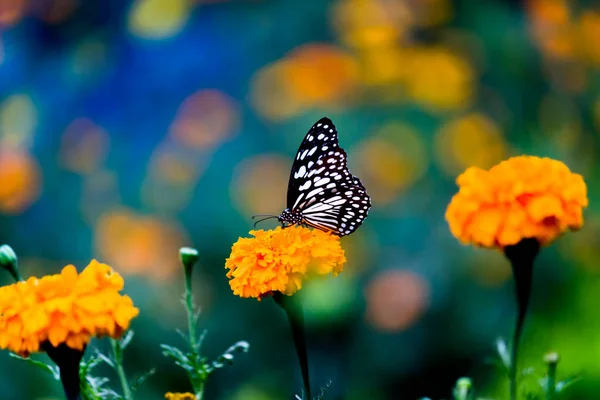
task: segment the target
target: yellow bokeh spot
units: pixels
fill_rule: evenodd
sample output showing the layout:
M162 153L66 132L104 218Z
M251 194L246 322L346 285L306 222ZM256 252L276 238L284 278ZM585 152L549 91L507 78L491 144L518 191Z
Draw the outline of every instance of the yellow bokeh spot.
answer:
M583 12L579 24L579 28L581 36L577 43L581 46L584 57L593 65L600 66L600 48L598 45L598 38L600 38L600 12L588 10L588 11Z
M461 117L446 122L435 135L434 142L436 158L443 170L450 176L454 176L471 166L487 169L504 158L507 152L505 140L498 126L488 117L480 113L470 113Z
M98 252L102 257L113 265L118 265L120 271L126 274L134 274L148 276L160 281L176 276L180 268L180 263L177 257L179 248L187 244L187 238L182 228L173 221L160 218L156 216L138 214L131 210L122 208L109 211L101 216L96 227L95 238L95 245Z
M376 131L366 140L360 144L356 154L359 161L357 168L357 174L365 184L373 198L373 202L381 205L392 202L403 191L420 179L426 171L428 164L428 158L425 143L417 131L401 122L392 122L383 126Z
M258 114L270 120L277 121L287 119L300 113L302 109L302 102L292 95L290 86L285 84L284 73L284 65L288 61L278 61L278 62L265 66L255 73L250 83L250 100L252 105Z
M416 103L431 111L450 111L464 108L471 104L474 88L474 70L468 61L448 49L440 48L419 47L412 49L412 54L407 54L408 78L405 83L408 96Z
M187 21L190 11L190 2L187 0L137 0L133 5L130 11L128 23L129 29L134 35L147 39L163 39L171 37L175 35L181 31Z
M25 94L14 94L7 98L0 106L0 147L17 147L21 148L30 146L32 142L32 137L38 121L37 109L29 96Z
M246 214L275 213L279 214L285 208L286 200L285 196L287 189L291 165L291 161L282 156L270 154L263 154L242 161L236 168L234 178L231 184L231 195L238 209Z
M11 214L19 214L28 208L31 204L37 200L40 194L41 184L41 175L39 166L36 160L28 153L21 151L5 151L0 151L0 212Z
M396 2L373 0L346 0L338 2L332 9L333 24L342 40L345 44L358 49L386 46L400 41L411 26L411 14L405 2Z

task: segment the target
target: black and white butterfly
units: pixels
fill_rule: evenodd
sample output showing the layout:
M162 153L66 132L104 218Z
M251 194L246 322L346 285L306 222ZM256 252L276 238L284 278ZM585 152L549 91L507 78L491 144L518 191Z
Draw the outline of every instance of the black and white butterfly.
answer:
M349 172L347 165L347 156L345 151L339 146L337 130L331 120L327 118L322 118L313 125L306 135L299 148L293 163L290 175L287 194L287 208L278 216L270 216L264 219L275 218L285 226L290 226L295 224L306 225L341 236L350 235L363 223L371 206L371 200L360 180Z

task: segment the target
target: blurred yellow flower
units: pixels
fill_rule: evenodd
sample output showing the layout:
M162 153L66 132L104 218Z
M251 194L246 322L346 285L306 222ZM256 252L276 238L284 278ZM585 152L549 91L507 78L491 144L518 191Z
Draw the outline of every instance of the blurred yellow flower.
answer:
M273 230L254 230L249 232L254 238L241 238L233 245L230 257L226 261L225 268L229 270L227 276L230 280L230 286L234 294L243 297L252 297L260 299L275 292L291 295L300 289L304 280L308 277L315 275L338 275L343 269L346 259L338 237L319 230L312 230L298 225L283 229L279 227Z
M169 392L165 394L165 399L170 400L195 400L196 398L194 394L192 393L173 393Z
M567 166L560 161L532 156L521 156L511 158L498 164L487 171L474 167L469 168L456 179L460 189L449 204L446 213L446 219L453 235L465 244L470 243L480 246L502 249L507 246L513 245L526 238L535 238L543 245L548 244L568 229L577 230L583 226L583 208L588 206L587 189L582 176L571 172Z
M122 277L109 266L93 260L79 275L74 265L65 266L60 274L39 278L32 277L27 280L0 288L0 348L7 349L22 356L41 350L41 346L47 342L55 347L63 343L72 349L82 350L92 337L108 336L116 338L128 329L131 319L137 316L139 311L128 296L119 294L125 284Z
M137 0L130 9L130 13L128 19L128 27L131 33L137 36L147 39L161 40L174 36L182 30L188 19L190 14L191 8L190 2L186 0Z
M434 137L434 147L437 160L447 174L454 176L469 166L474 166L482 168L489 168L504 158L506 153L506 146L504 138L500 129L495 122L485 115L477 112L472 112L457 118L452 119L443 124Z
M378 204L383 205L393 202L401 192L405 190L422 178L429 163L426 145L420 133L413 128L399 121L390 121L370 134L368 139L362 141L356 151L358 162L358 174L369 189L372 197Z
M469 105L472 99L474 88L474 70L468 61L448 49L442 48L415 48L413 55L408 54L409 72L405 83L408 94L414 102L434 111L443 111L460 109Z

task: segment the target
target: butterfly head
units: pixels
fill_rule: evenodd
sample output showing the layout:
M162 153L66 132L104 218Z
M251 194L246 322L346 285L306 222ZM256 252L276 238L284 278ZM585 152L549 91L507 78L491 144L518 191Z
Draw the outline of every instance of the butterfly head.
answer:
M290 211L290 209L286 208L277 218L280 223L284 224L286 223L291 225L300 224L303 222L303 217L301 213L299 212Z

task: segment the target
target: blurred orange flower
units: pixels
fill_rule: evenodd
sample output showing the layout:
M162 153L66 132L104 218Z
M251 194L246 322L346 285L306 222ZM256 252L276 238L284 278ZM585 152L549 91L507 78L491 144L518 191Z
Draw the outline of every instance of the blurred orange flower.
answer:
M517 243L524 238L535 238L543 245L548 244L568 229L575 230L583 226L583 208L588 205L587 188L582 176L571 172L566 165L559 161L531 156L521 156L511 158L498 164L487 171L474 167L470 167L456 179L460 190L453 198L446 211L446 217L452 234L462 242L487 247L503 248Z
M0 186L0 212L12 214L17 214L23 211L39 198L40 190L40 184L41 178L38 164L34 158L26 152L18 150L12 151L0 151L0 182L3 182Z
M120 336L129 326L131 319L137 316L139 311L128 296L119 294L125 284L122 277L109 266L93 260L79 275L73 265L66 266L59 274L39 278L32 277L27 280L0 288L0 347L14 352L22 356L39 351L42 344L48 342L55 347L63 343L74 349L82 350L92 337L109 336L115 338Z
M273 230L254 230L249 232L255 238L241 238L233 245L230 257L226 261L225 268L229 270L227 276L230 280L230 286L234 294L243 297L261 298L277 291L290 296L301 288L303 280L312 275L338 275L343 269L346 259L338 237L319 230L313 230L298 226L284 228L278 227Z
M192 393L173 393L169 392L165 394L165 399L170 400L195 400L196 398L194 394Z
M140 215L128 209L116 209L106 213L101 216L96 229L96 236L95 240L97 249L103 258L114 265L118 265L126 274L141 274L161 281L173 277L180 269L179 260L172 254L177 254L179 249L187 240L186 236L180 227L170 220L164 220L155 216Z

